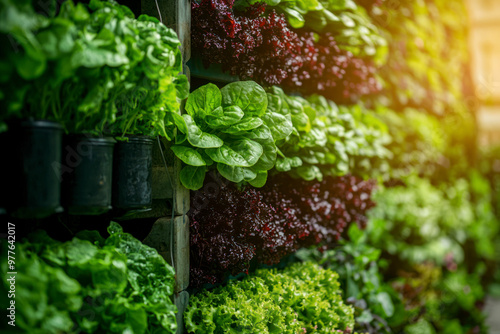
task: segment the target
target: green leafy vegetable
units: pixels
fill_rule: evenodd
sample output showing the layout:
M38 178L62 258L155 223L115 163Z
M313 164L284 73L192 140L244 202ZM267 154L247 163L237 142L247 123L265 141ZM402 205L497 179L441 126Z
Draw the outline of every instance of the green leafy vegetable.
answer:
M16 242L16 268L19 272L16 276L16 327L27 333L59 333L63 332L104 333L174 333L177 327L175 315L176 309L171 300L174 284L174 271L157 252L123 231L117 223L112 222L108 229L111 237L104 239L96 232L83 231L72 240L64 243L53 240L43 230L31 235L28 241ZM4 281L0 286L2 304L7 297L8 282ZM3 256L0 266L7 272L7 258Z
M417 323L429 322L440 334L453 322L453 328L459 327L461 332L466 332L472 328L481 328L483 321L483 316L475 303L485 297L485 290L480 278L485 272L485 268L492 265L497 258L497 249L495 239L498 234L498 224L492 213L487 182L476 173L472 173L470 180L460 179L450 185L445 183L442 188L434 186L426 179L410 176L403 179L404 184L383 188L374 195L378 204L370 213L370 220L367 230L367 242L378 249L382 250L382 258L391 259L388 266L384 271L384 275L391 278L391 284L402 297L403 305L395 309L393 318L389 319L391 327L399 330L410 331L405 328L409 323L411 329L420 328ZM456 324L456 319L461 318L461 314L468 314L467 318Z
M282 94L283 101L289 106L294 130L285 140L279 143L280 154L277 158L276 165L276 171L289 171L302 178L308 180L316 179L321 180L324 175L343 175L349 173L374 175L376 171L383 168L384 162L391 157L391 153L386 147L390 141L387 127L370 111L360 105L346 106L338 106L321 96L314 95L306 99L298 97L287 96Z
M35 13L30 3L19 5L3 0L0 9L0 16L5 18L0 26L0 38L4 41L11 39L13 50L9 48L0 54L0 68L2 72L0 80L0 101L8 111L0 120L17 117L54 120L60 122L68 133L86 132L99 135L105 133L123 137L127 135L159 135L173 139L175 127L182 127L177 116L180 99L185 98L188 91L188 80L179 74L182 70L181 54L179 48L180 43L174 31L168 28L155 19L142 14L137 20L131 10L112 1L91 0L88 6L81 3L75 4L70 0L63 2L56 17L46 18ZM17 64L16 70L3 71L3 67ZM16 94L6 94L12 90Z
M184 315L187 331L197 334L206 333L231 332L244 333L288 333L293 334L301 332L330 333L336 330L345 331L351 331L354 325L352 308L346 305L341 297L337 274L329 270L325 270L311 263L295 264L281 271L271 270L258 270L255 275L241 281L232 281L227 286L217 288L212 291L205 291L192 297L189 306Z
M303 249L298 251L296 256L303 261L313 261L329 269L338 273L341 287L349 303L354 306L356 323L354 328L361 333L370 331L377 333L392 333L386 321L394 315L395 305L401 306L402 304L397 294L390 285L385 282L377 263L380 259L381 251L366 244L368 236L353 223L348 230L349 238L341 241L337 248L321 252L316 249Z
M196 90L189 96L185 107L187 114L183 115L186 126L187 142L183 139L183 135L178 135L173 150L174 154L186 164L180 175L182 184L189 189L196 190L203 186L204 172L210 170L206 168L191 168L198 166L207 166L211 169L217 169L221 175L233 182L251 182L257 185L263 185L266 179L267 171L273 168L276 160L277 151L276 142L292 132L292 126L290 118L277 112L268 111L268 96L262 87L252 81L230 83L220 90L214 84L208 84Z
M386 127L373 113L359 106L340 107L320 96L312 96L308 100L298 97L287 96L279 87L271 87L267 93L258 85L251 81L230 83L220 90L214 84L209 84L194 91L189 97L186 104L187 115L183 115L187 130L187 143L184 139L184 135L178 135L173 151L185 164L192 166L210 166L207 170L216 168L222 176L233 182L247 182L258 187L264 186L269 170L274 169L279 172L291 172L305 180L322 179L324 175L343 175L349 172L372 174L384 166L383 162L390 157L390 152L386 149L389 139ZM181 174L181 183L190 189L198 190L204 181L194 183L184 177L193 173ZM190 153L192 157L187 157L185 152L198 152L199 156ZM183 149L179 147L191 148L193 150ZM213 166L209 161L217 162Z

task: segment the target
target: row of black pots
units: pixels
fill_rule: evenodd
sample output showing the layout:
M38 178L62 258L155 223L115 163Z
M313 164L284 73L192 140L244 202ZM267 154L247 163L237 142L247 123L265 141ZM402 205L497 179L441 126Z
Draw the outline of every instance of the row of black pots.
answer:
M71 215L97 215L105 213L113 207L120 211L145 210L151 207L152 139L145 137L130 137L127 142L122 141L116 142L113 138L107 137L94 138L81 135L73 135L63 136L61 126L56 123L47 121L19 121L9 125L9 130L1 135L0 142L2 146L5 174L1 176L2 183L0 207L7 213L17 218L43 218L55 213L62 212L63 208Z

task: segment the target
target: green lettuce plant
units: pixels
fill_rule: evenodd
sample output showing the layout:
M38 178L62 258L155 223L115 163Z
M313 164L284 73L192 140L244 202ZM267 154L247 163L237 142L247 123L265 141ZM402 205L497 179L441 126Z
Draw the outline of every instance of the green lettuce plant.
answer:
M21 1L5 0L0 1L0 40L3 46L0 50L0 107L2 111L0 114L0 122L7 120L18 115L23 106L23 102L29 87L26 81L38 78L45 72L47 66L47 58L40 43L37 39L35 35L38 30L48 25L48 19L45 17L36 13L32 5L30 0Z
M296 176L307 180L322 179L323 175L342 175L356 170L359 174L367 173L378 164L374 161L387 159L391 154L385 147L389 140L384 123L360 106L340 107L320 96L313 96L308 99L286 95L279 87L271 87L267 92L253 81L233 82L220 89L211 83L191 93L186 103L186 113L177 124L179 131L172 149L176 156L186 164L181 171L180 176L182 184L189 189L196 190L202 187L205 174L209 169L217 169L222 176L235 183L247 182L259 188L265 184L269 170L276 172L291 172Z
M230 181L238 183L244 181L258 187L265 184L268 171L273 168L277 154L276 141L288 136L292 129L292 125L289 114L273 105L268 109L268 98L264 89L253 81L233 82L220 89L212 83L202 87L190 94L185 106L186 114L182 115L184 123L178 128L180 132L171 148L175 155L187 165L181 171L180 176L182 184L188 188L195 190L201 188L208 167L212 166L216 168L220 174Z
M19 55L9 49L0 55L0 62L3 75L0 79L0 98L9 112L6 117L28 118L53 120L61 123L68 133L112 134L122 136L130 134L159 135L172 139L174 135L175 121L179 106L179 100L186 97L188 84L186 78L179 74L182 70L182 62L179 47L180 43L175 33L153 18L143 15L136 20L131 10L112 1L91 0L88 6L79 3L75 5L71 0L63 2L57 16L50 18L39 17L27 18L33 10L30 3L15 5L4 0L5 4L0 10L1 15L19 19L19 24L10 19L0 29L3 38L13 38ZM16 63L16 57L23 61L16 71L3 69L10 63ZM11 96L3 92L9 92L9 84L16 93Z
M177 327L175 315L176 309L171 300L174 289L174 271L157 252L123 231L117 223L112 222L108 229L110 236L105 240L95 231L83 231L70 241L64 243L52 239L42 230L31 235L27 241L16 242L16 328L26 333L40 334L51 333L154 333L174 333ZM7 298L8 282L4 280L0 287L3 305ZM8 272L8 257L3 257L0 264L3 271ZM3 244L5 250L7 244Z
M389 322L393 328L407 332L413 332L422 326L433 329L428 333L464 333L473 328L484 330L484 317L477 305L485 296L485 286L491 281L495 268L498 251L496 243L498 234L498 224L491 209L489 184L477 173L471 173L469 180L461 179L451 185L445 184L441 187L434 186L426 179L410 176L403 179L404 184L380 189L374 197L378 204L369 214L370 220L367 230L367 242L382 251L382 257L389 260L383 274L391 283L401 297L404 307L396 310Z
M341 240L337 248L321 252L317 249L301 249L296 253L296 257L303 261L313 261L328 269L338 273L341 288L348 303L353 305L355 313L355 329L360 332L379 333L392 333L387 321L394 315L396 307L401 307L402 304L395 290L384 281L381 270L377 264L380 260L381 251L367 244L367 235L354 224L348 229L348 238Z
M354 321L352 308L346 305L342 298L337 274L333 271L322 269L313 263L297 263L286 268L282 271L272 270L258 270L255 274L242 281L232 281L226 286L217 288L211 291L205 291L191 297L189 306L184 315L187 332L196 334L225 332L249 333L330 333L337 331L347 333L352 332Z

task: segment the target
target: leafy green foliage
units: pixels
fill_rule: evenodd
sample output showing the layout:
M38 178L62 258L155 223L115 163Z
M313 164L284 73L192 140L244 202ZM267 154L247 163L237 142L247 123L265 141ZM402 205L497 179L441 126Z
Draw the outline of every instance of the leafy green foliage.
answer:
M18 272L16 279L16 325L26 333L60 333L64 332L101 333L174 333L177 327L175 318L176 308L170 299L173 293L174 271L157 252L123 231L117 223L112 222L108 229L111 237L104 239L96 232L83 231L72 240L64 243L53 240L42 230L31 235L28 242L16 243L16 268ZM0 287L3 299L7 297L8 284L5 280ZM1 268L7 273L7 257L2 257Z
M341 240L337 248L321 252L316 249L302 249L297 252L296 256L303 261L313 261L328 269L338 273L342 291L344 292L347 302L353 306L355 311L355 330L362 332L377 333L392 333L386 320L394 315L395 305L399 303L396 292L384 281L377 263L380 257L380 250L370 246L366 243L367 235L354 223L349 229L348 234L349 238Z
M474 205L471 199L473 189L466 180L460 180L453 186L440 189L432 186L428 180L411 176L405 179L406 187L402 186L387 188L375 193L375 199L377 205L371 212L370 241L376 245L382 247L389 253L397 256L404 260L416 263L431 261L439 265L444 265L447 254L452 254L455 261L462 262L465 255L463 250L468 238L474 238L476 252L483 258L491 258L494 254L494 246L489 236L494 235L498 229L495 225L495 219L492 214L488 196L484 197ZM474 181L488 187L479 175L474 174Z
M31 1L2 0L0 3L0 40L3 46L0 51L0 105L2 112L0 116L0 121L10 118L14 115L22 108L24 99L28 88L26 80L31 80L40 77L47 67L47 58L43 51L42 46L35 36L35 32L39 29L48 25L48 19L36 13L31 5ZM18 84L13 85L14 81Z
M335 330L342 332L351 332L354 324L352 308L346 305L342 299L337 274L329 270L322 269L318 266L311 263L304 263L291 265L282 271L272 270L258 270L255 274L242 281L231 281L227 286L217 288L212 291L205 291L190 298L190 304L184 315L186 327L189 333L217 333L221 332L250 333L330 333Z
M69 133L89 132L99 134L106 132L121 136L129 134L162 135L172 139L177 117L173 114L179 110L179 99L185 98L188 84L186 78L178 75L183 70L177 35L153 18L143 15L136 20L130 9L113 1L92 0L88 6L70 1L64 1L56 17L48 19L34 15L30 2L19 7L5 0L0 15L17 19L17 23L9 20L0 29L2 39L12 39L12 49L7 48L0 56L2 75L0 79L0 99L9 112L6 117L28 117L59 121ZM7 69L17 59L24 63L15 71ZM13 95L5 93L11 90L16 91Z
M401 114L380 105L376 109L377 116L386 124L390 134L391 143L386 146L394 156L390 161L390 177L398 178L413 173L423 174L429 176L436 172L436 164L444 159L444 154L447 143L447 136L442 126L437 119L420 111L408 108Z
M373 168L380 165L380 161L390 158L391 154L385 147L390 140L386 126L372 113L365 109L361 105L345 106L338 106L322 97L315 94L306 100L299 97L287 96L283 94L282 98L291 111L294 131L285 141L278 146L280 150L276 165L276 170L282 172L290 171L294 174L307 180L317 179L321 180L324 175L338 176L349 172L362 175L373 172Z
M183 115L183 119L186 126L185 130L178 128L180 133L176 138L176 145L172 146L173 153L186 164L181 173L181 181L184 186L190 189L196 190L202 187L205 173L207 167L217 168L220 174L230 181L238 183L243 181L250 182L256 185L264 185L267 173L274 165L277 153L276 142L291 133L292 127L290 115L281 110L277 110L275 106L268 108L268 97L262 87L251 81L230 83L221 89L212 84L201 87L190 94L185 107L187 114Z
M172 150L186 165L197 168L181 173L181 181L188 189L197 190L203 185L202 171L216 168L222 176L235 183L246 182L259 187L265 184L269 170L273 169L279 172L292 172L295 176L308 180L322 180L324 175L338 176L353 172L360 174L368 173L370 169L378 165L378 161L389 157L390 153L385 147L389 140L385 125L370 112L360 106L340 107L320 96L312 96L308 100L298 97L288 96L279 87L273 87L266 92L252 80L228 84L220 90L214 84L209 84L194 91L189 97L186 104L187 114L183 115L185 128L179 127L179 132ZM195 171L200 177L191 177Z
M475 159L475 133L472 116L464 113L451 114L441 118L426 113L421 109L406 108L396 111L378 103L374 108L376 117L380 119L387 127L390 137L390 141L386 146L392 155L391 159L375 162L377 174L381 173L382 180L395 180L413 173L427 178L434 184L446 183L451 184L459 179L468 177L471 165Z
M395 289L402 297L404 307L396 311L390 322L392 327L402 329L409 324L413 327L424 326L422 322L429 322L440 333L450 326L464 332L476 326L482 326L483 317L475 303L484 297L484 284L490 280L495 268L497 253L496 239L498 234L498 223L492 213L489 194L490 190L487 182L477 173L472 173L469 180L461 179L453 184L439 188L432 186L428 180L411 176L404 179L405 185L382 189L374 195L378 205L370 212L370 222L367 229L369 244L382 250L389 265L384 272L385 276L390 278ZM455 320L461 318L460 324ZM464 313L469 316L462 318Z
M136 20L130 20L131 32L120 37L125 40L130 39L128 46L127 57L129 58L128 75L124 84L126 91L120 92L116 103L118 111L116 117L116 121L112 122L107 130L115 134L161 135L170 140L174 138L174 130L178 121L179 101L187 97L189 84L186 77L178 75L182 70L182 63L180 49L180 43L175 32L164 25L154 18L142 15Z

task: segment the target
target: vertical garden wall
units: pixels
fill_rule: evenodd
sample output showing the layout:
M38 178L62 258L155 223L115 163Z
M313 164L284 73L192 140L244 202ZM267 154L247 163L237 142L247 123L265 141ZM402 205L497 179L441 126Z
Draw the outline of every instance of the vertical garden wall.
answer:
M466 9L462 1L422 0L339 0L255 1L241 0L159 1L69 1L40 3L0 0L0 37L6 47L0 51L0 142L8 169L2 176L0 216L7 234L2 246L0 300L8 315L0 326L5 333L454 333L488 333L483 308L486 297L499 294L499 199L498 149L479 150L467 45Z

